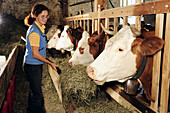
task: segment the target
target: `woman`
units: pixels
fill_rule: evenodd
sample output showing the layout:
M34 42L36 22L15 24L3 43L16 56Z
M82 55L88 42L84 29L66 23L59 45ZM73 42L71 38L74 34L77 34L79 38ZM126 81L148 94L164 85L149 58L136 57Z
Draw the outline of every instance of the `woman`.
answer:
M27 113L44 113L45 111L43 107L43 97L41 88L42 74L42 65L45 63L49 64L55 71L57 66L57 65L51 62L46 59L46 47L47 45L45 33L44 28L45 30L45 25L49 17L48 12L49 14L49 9L43 5L42 4L38 4L33 7L31 13L24 19L25 25L29 26L29 27L26 34L26 51L24 57L24 71L27 77L30 84L29 98L28 102L28 106Z

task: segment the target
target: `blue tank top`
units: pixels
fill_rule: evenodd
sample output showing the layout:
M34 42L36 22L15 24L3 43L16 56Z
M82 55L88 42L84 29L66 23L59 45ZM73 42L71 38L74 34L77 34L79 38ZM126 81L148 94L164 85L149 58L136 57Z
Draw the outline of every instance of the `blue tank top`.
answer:
M24 57L24 63L28 64L37 65L43 64L45 63L33 57L32 51L29 39L28 37L30 33L34 32L39 34L40 38L40 41L39 52L45 59L46 57L46 52L47 44L46 35L42 33L42 32L38 26L34 23L28 28L26 36L26 49Z

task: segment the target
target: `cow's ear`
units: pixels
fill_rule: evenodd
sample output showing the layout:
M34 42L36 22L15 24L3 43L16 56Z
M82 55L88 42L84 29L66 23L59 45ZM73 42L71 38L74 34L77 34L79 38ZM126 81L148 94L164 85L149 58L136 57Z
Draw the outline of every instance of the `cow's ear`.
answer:
M140 44L144 41L140 38L136 38L133 42L131 46L131 51L135 54L140 53L141 52L140 48Z
M149 37L145 39L144 39L142 43L140 45L141 54L145 56L148 55L152 55L159 51L159 50L163 48L164 42L161 38L155 37Z

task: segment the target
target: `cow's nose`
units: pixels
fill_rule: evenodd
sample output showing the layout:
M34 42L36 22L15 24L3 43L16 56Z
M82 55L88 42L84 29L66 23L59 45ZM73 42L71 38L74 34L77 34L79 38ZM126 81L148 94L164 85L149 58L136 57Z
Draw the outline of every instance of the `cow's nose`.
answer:
M87 67L86 71L89 77L93 79L94 79L94 69L93 68L89 66L90 67Z
M72 62L69 62L69 65L72 66Z

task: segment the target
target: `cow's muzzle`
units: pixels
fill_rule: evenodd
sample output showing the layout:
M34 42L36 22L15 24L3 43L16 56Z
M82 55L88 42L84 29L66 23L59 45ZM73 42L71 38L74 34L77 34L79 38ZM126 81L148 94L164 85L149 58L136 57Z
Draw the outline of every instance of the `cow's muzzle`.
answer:
M95 75L94 74L94 69L93 68L89 66L88 68L87 66L86 72L91 79L94 79Z

